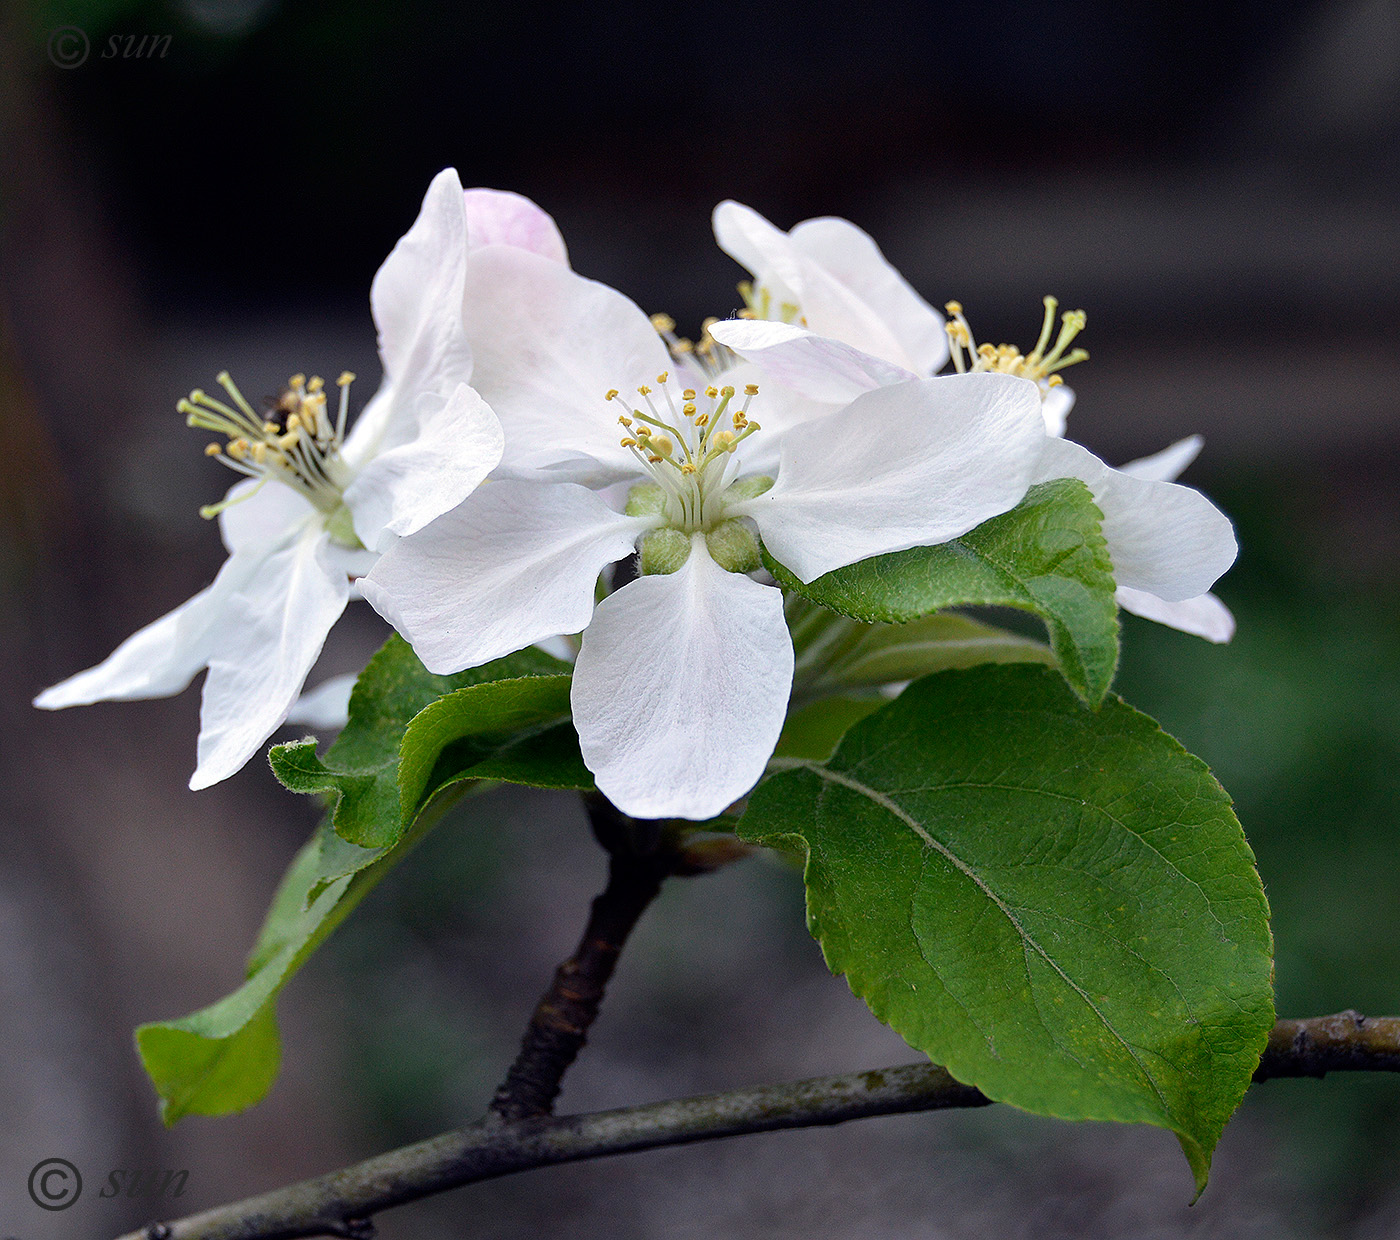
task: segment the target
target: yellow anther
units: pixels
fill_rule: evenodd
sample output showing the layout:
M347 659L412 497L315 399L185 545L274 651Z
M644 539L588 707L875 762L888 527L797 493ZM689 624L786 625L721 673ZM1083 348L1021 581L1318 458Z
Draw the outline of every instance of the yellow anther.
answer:
M319 376L313 376L310 380L307 386L308 393L320 393L324 386L324 380Z
M759 389L757 384L751 383L745 386L745 394L748 396L754 396L758 394Z
M718 389L712 385L706 388L705 393L707 397L713 400L718 397L719 393Z
M644 425L637 428L635 433L638 438L643 439L649 438L652 433L649 427Z
M293 413L288 416L286 425L286 429L288 433L294 432L300 429L303 421L299 413Z
M955 300L951 300L945 304L945 311L950 315L959 315L963 313L963 308L961 303Z
M691 463L688 462L680 466L681 473L686 476L693 476L696 472L696 467Z
M621 440L621 446L628 448L634 448L638 446L637 440L629 437Z
M657 383L663 386L666 384L669 378L669 371L662 371L657 377Z
M236 460L243 460L248 453L249 449L249 442L245 439L240 438L231 441L228 445L227 449L228 455Z
M685 388L682 393L683 400L688 401L693 401L696 397L696 391L692 388Z
M720 389L720 394L723 398L728 399L733 398L735 394L735 390L733 386L727 385Z
M639 394L645 396L649 395L652 389L648 386L646 384L639 386L637 390Z
M1057 374L1052 375L1046 380L1047 388L1052 388L1063 384L1063 377Z
M710 418L709 413L705 414L702 414L695 419L695 425L700 428L703 428L709 424Z
M618 397L619 393L619 389L609 389L605 394L604 400L611 401Z
M756 313L750 309L746 308L738 311L736 317L742 319L749 320L753 320L757 318Z
M354 373L347 370L342 372L336 380L337 387L345 387L354 382L356 377Z
M624 415L619 415L618 422L625 427L630 428L632 425L632 419Z
M297 389L303 387L305 383L305 375L301 373L293 374L289 379L288 384L289 388ZM223 382L222 376L219 382Z
M682 413L687 417L693 417L696 413L696 405L692 402L686 402L682 408Z
M674 331L676 325L674 319L669 315L662 313L651 315L651 324L656 331L660 334L665 334Z
M687 338L680 338L673 343L670 347L673 354L680 355L690 354L694 349L693 342Z
M262 429L264 433L269 435L276 434L280 429L275 422L268 421L264 421Z
M223 450L221 445L216 442L210 442L204 450L204 454L210 457L220 455Z

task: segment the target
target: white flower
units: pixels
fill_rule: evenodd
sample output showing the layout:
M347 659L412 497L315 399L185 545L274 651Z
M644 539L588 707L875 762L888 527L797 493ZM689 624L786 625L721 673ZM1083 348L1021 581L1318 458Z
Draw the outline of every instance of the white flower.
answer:
M556 634L583 632L572 687L573 714L585 760L605 794L632 816L705 819L743 795L760 777L782 727L792 680L793 654L780 591L746 575L759 567L757 532L773 555L804 580L871 555L948 540L1016 504L1024 493L1044 435L1034 385L998 374L919 379L877 388L830 412L786 406L787 423L770 425L757 388L679 376L651 321L623 295L531 254L491 247L474 254L468 271L466 327L476 361L474 381L501 417L508 438L505 464L517 472L484 485L460 506L388 551L361 585L367 599L404 634L428 668L441 674L480 664ZM640 576L594 605L599 573L641 545ZM754 461L773 462L773 476L754 471Z
M837 340L919 377L931 377L948 360L949 348L943 317L914 290L884 257L871 237L849 221L830 217L806 220L785 234L753 210L734 201L724 201L713 212L713 228L720 247L755 276L752 287L741 287L749 302L749 312L757 318L799 324L819 336Z
M193 789L204 788L235 773L289 715L327 635L351 596L351 580L369 570L380 550L458 505L499 461L504 438L495 415L469 384L472 358L461 327L461 301L470 241L515 239L563 259L548 217L517 197L478 190L466 195L450 168L433 179L417 220L377 273L370 295L386 379L347 435L349 374L341 376L339 406L333 416L320 380L294 376L275 409L255 411L227 375L219 376L227 401L197 391L180 404L190 424L227 436L227 444L211 443L206 452L246 477L205 515L217 514L229 557L209 588L129 638L106 661L40 693L34 704L46 709L175 694L206 667Z
M750 209L727 201L716 208L714 226L719 245L754 274L757 283L749 293L750 315L765 322L719 324L710 329L716 340L811 401L850 401L858 392L929 373L947 358L927 345L931 323L946 334L957 373L1001 373L1028 378L1039 385L1048 439L1035 481L1077 476L1088 485L1104 516L1103 528L1115 569L1118 603L1125 609L1219 643L1231 639L1235 621L1208 588L1232 564L1238 550L1229 520L1198 492L1173 482L1201 448L1195 437L1115 471L1086 450L1061 438L1075 397L1058 372L1089 357L1083 349L1069 347L1086 324L1083 311L1066 312L1055 332L1056 299L1047 296L1040 337L1028 355L1011 345L977 345L959 303L949 302L947 324L900 278L865 233L843 220L811 220L784 234Z

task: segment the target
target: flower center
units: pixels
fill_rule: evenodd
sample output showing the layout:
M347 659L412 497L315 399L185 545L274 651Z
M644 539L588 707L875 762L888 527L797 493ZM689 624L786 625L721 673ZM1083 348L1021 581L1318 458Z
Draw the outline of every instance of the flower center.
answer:
M700 370L708 379L715 380L738 364L740 359L731 350L714 340L710 328L721 320L716 317L708 317L703 321L700 339L696 341L677 335L675 320L667 314L659 313L651 316L652 326L662 338L675 361L682 366L689 364Z
M1086 325L1087 317L1083 309L1063 313L1060 330L1053 346L1046 351L1052 335L1058 301L1053 295L1043 298L1045 310L1041 332L1034 349L1026 356L1013 344L976 344L960 302L949 301L945 308L950 317L945 327L950 343L952 358L957 373L996 372L1028 378L1042 385L1043 391L1064 382L1056 372L1088 359L1088 352L1079 347L1066 354L1065 350Z
M747 384L742 405L735 408L736 391L732 385L680 389L678 403L671 389L670 372L657 375L657 390L645 384L636 389L647 409L635 408L617 419L627 432L621 443L632 452L650 480L632 487L626 507L629 514L659 517L663 523L643 540L642 572L674 572L688 555L691 535L703 532L714 558L730 571L751 571L758 563L757 541L744 521L726 518L727 504L756 496L771 487L773 479L759 474L738 478L737 446L761 427L746 416L758 385ZM604 399L619 400L620 392L613 388ZM665 408L652 397L658 390Z
M352 475L341 454L345 433L350 385L356 376L346 371L339 377L340 399L335 421L329 416L323 379L294 374L283 392L260 413L251 406L225 370L216 377L233 403L228 405L197 388L177 405L189 426L213 431L226 437L227 443L210 442L204 452L234 471L259 480L259 487L245 495L201 508L201 515L209 519L240 499L250 498L270 479L291 487L331 518L342 509L342 494Z
M763 320L774 320L789 324L806 325L806 321L796 301L778 299L766 284L753 285L749 280L738 283L738 290L745 303L745 310L739 312L738 317Z

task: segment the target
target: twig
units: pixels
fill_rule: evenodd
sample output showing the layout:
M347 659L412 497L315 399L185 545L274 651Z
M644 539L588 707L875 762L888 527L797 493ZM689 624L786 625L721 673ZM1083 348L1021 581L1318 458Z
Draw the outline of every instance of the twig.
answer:
M660 846L659 824L630 821L601 797L588 797L586 803L594 834L609 853L609 881L592 903L589 919L575 953L557 968L552 984L539 1001L523 1036L520 1051L490 1105L490 1111L505 1121L550 1114L564 1075L583 1046L627 937L674 868L675 853Z
M1266 1049L1253 1079L1257 1082L1278 1078L1299 1077L1321 1077L1332 1071L1400 1071L1400 1017L1365 1017L1352 1009L1337 1014L1301 1020L1280 1019L1272 1031Z
M120 1240L285 1240L310 1236L371 1237L373 1214L445 1190L533 1168L744 1134L834 1124L872 1116L986 1105L990 1100L976 1089L957 1082L942 1068L925 1063L809 1080L582 1115L504 1120L493 1114L476 1124L268 1194L125 1236ZM1400 1071L1400 1017L1367 1018L1350 1011L1335 1015L1278 1022L1254 1080L1322 1075L1330 1071Z

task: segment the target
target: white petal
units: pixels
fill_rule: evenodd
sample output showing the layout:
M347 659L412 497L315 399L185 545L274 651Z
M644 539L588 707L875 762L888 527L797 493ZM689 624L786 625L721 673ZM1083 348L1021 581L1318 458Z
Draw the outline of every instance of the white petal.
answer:
M529 251L566 266L568 262L567 250L554 220L531 200L517 193L484 188L465 190L468 246L473 250L489 245L505 245Z
M759 365L768 377L810 399L834 405L846 405L861 394L881 386L917 378L913 372L835 340L817 335L804 328L772 321L728 320L711 325L712 337L748 361Z
M1140 478L1110 468L1082 446L1063 439L1047 439L1034 481L1077 477L1087 484L1104 517L1102 525L1118 585L1145 591L1171 603L1190 599L1205 593L1236 559L1237 547L1230 521L1200 492L1176 484Z
M461 326L463 282L467 263L467 209L456 171L449 168L440 172L429 186L419 216L376 273L371 289L371 302L385 375L383 384L358 418L345 444L344 455L353 466L359 467L378 451L390 449L412 437L425 393L444 403L459 383L471 381L472 356Z
M487 483L455 509L386 552L360 586L369 603L405 637L430 672L449 673L476 666L551 636L583 630L592 615L595 583L601 568L631 553L640 534L654 522L623 516L592 492L575 484L498 480Z
M1155 595L1126 587L1119 587L1116 593L1117 602L1125 609L1135 614L1217 643L1228 642L1233 637L1236 626L1232 614L1214 594L1206 593L1190 599L1169 603Z
M782 458L775 486L756 499L734 506L734 511L754 517L770 553L805 581L857 560L912 547L944 542L1015 506L1026 492L1045 435L1038 390L1030 380L985 373L916 380L866 393L841 412L796 427L782 439Z
M949 344L943 316L923 299L888 261L872 238L860 228L845 219L826 217L801 222L790 231L793 243L862 299L889 327L923 378L930 376L942 367L949 357Z
M329 678L299 697L286 717L286 724L302 725L321 731L342 730L348 721L349 699L358 676L354 672Z
M790 299L796 303L803 324L819 335L832 338L915 372L920 363L910 355L879 311L867 303L820 262L808 255L794 240L751 209L729 200L716 207L713 219L715 235L721 247L753 274L757 283L768 287L778 301Z
M353 516L356 535L367 548L382 549L388 535L406 536L416 532L464 500L500 461L504 439L498 419L476 391L461 383L444 406L419 418L419 434L409 441L375 456L347 487L343 497Z
M1050 388L1042 397L1042 413L1046 426L1047 435L1062 437L1066 429L1067 417L1075 402L1075 394L1071 388L1062 383Z
M211 644L202 699L197 768L189 786L198 791L237 772L286 718L322 648L328 632L343 611L348 598L348 579L335 565L324 533L313 526L268 557L245 587L229 596L216 643Z
M635 406L637 385L655 385L657 374L675 367L648 317L629 298L603 284L583 278L559 264L521 250L493 246L474 255L467 272L464 322L475 360L473 385L499 416L506 435L505 465L541 469L556 463L593 458L620 471L635 472L633 458L620 444L622 433L616 418ZM608 402L604 395L614 387L625 393L621 401Z
M584 759L602 792L625 813L638 818L676 817L703 820L719 813L758 782L782 729L795 660L784 617L781 591L719 568L698 535L686 564L674 574L640 577L600 603L583 637L570 695Z
M460 321L461 289L467 258L467 211L462 189L455 169L449 168L438 173L427 190L418 217L380 267L371 285L371 306L379 334L379 346L386 373L398 380L411 368L424 336L435 336L443 325Z
M228 625L230 596L247 586L274 548L265 546L240 550L228 558L211 585L174 610L133 634L101 663L39 693L33 704L43 709L56 709L108 700L137 700L178 694L204 665Z
M1191 435L1150 456L1135 460L1119 467L1119 471L1138 478L1154 481L1173 482L1196 459L1203 445L1203 438L1199 435Z
M264 548L287 537L291 530L317 513L314 505L302 495L290 487L272 480L264 482L250 478L234 484L225 498L237 500L220 512L218 519L222 541L230 553L249 548Z

